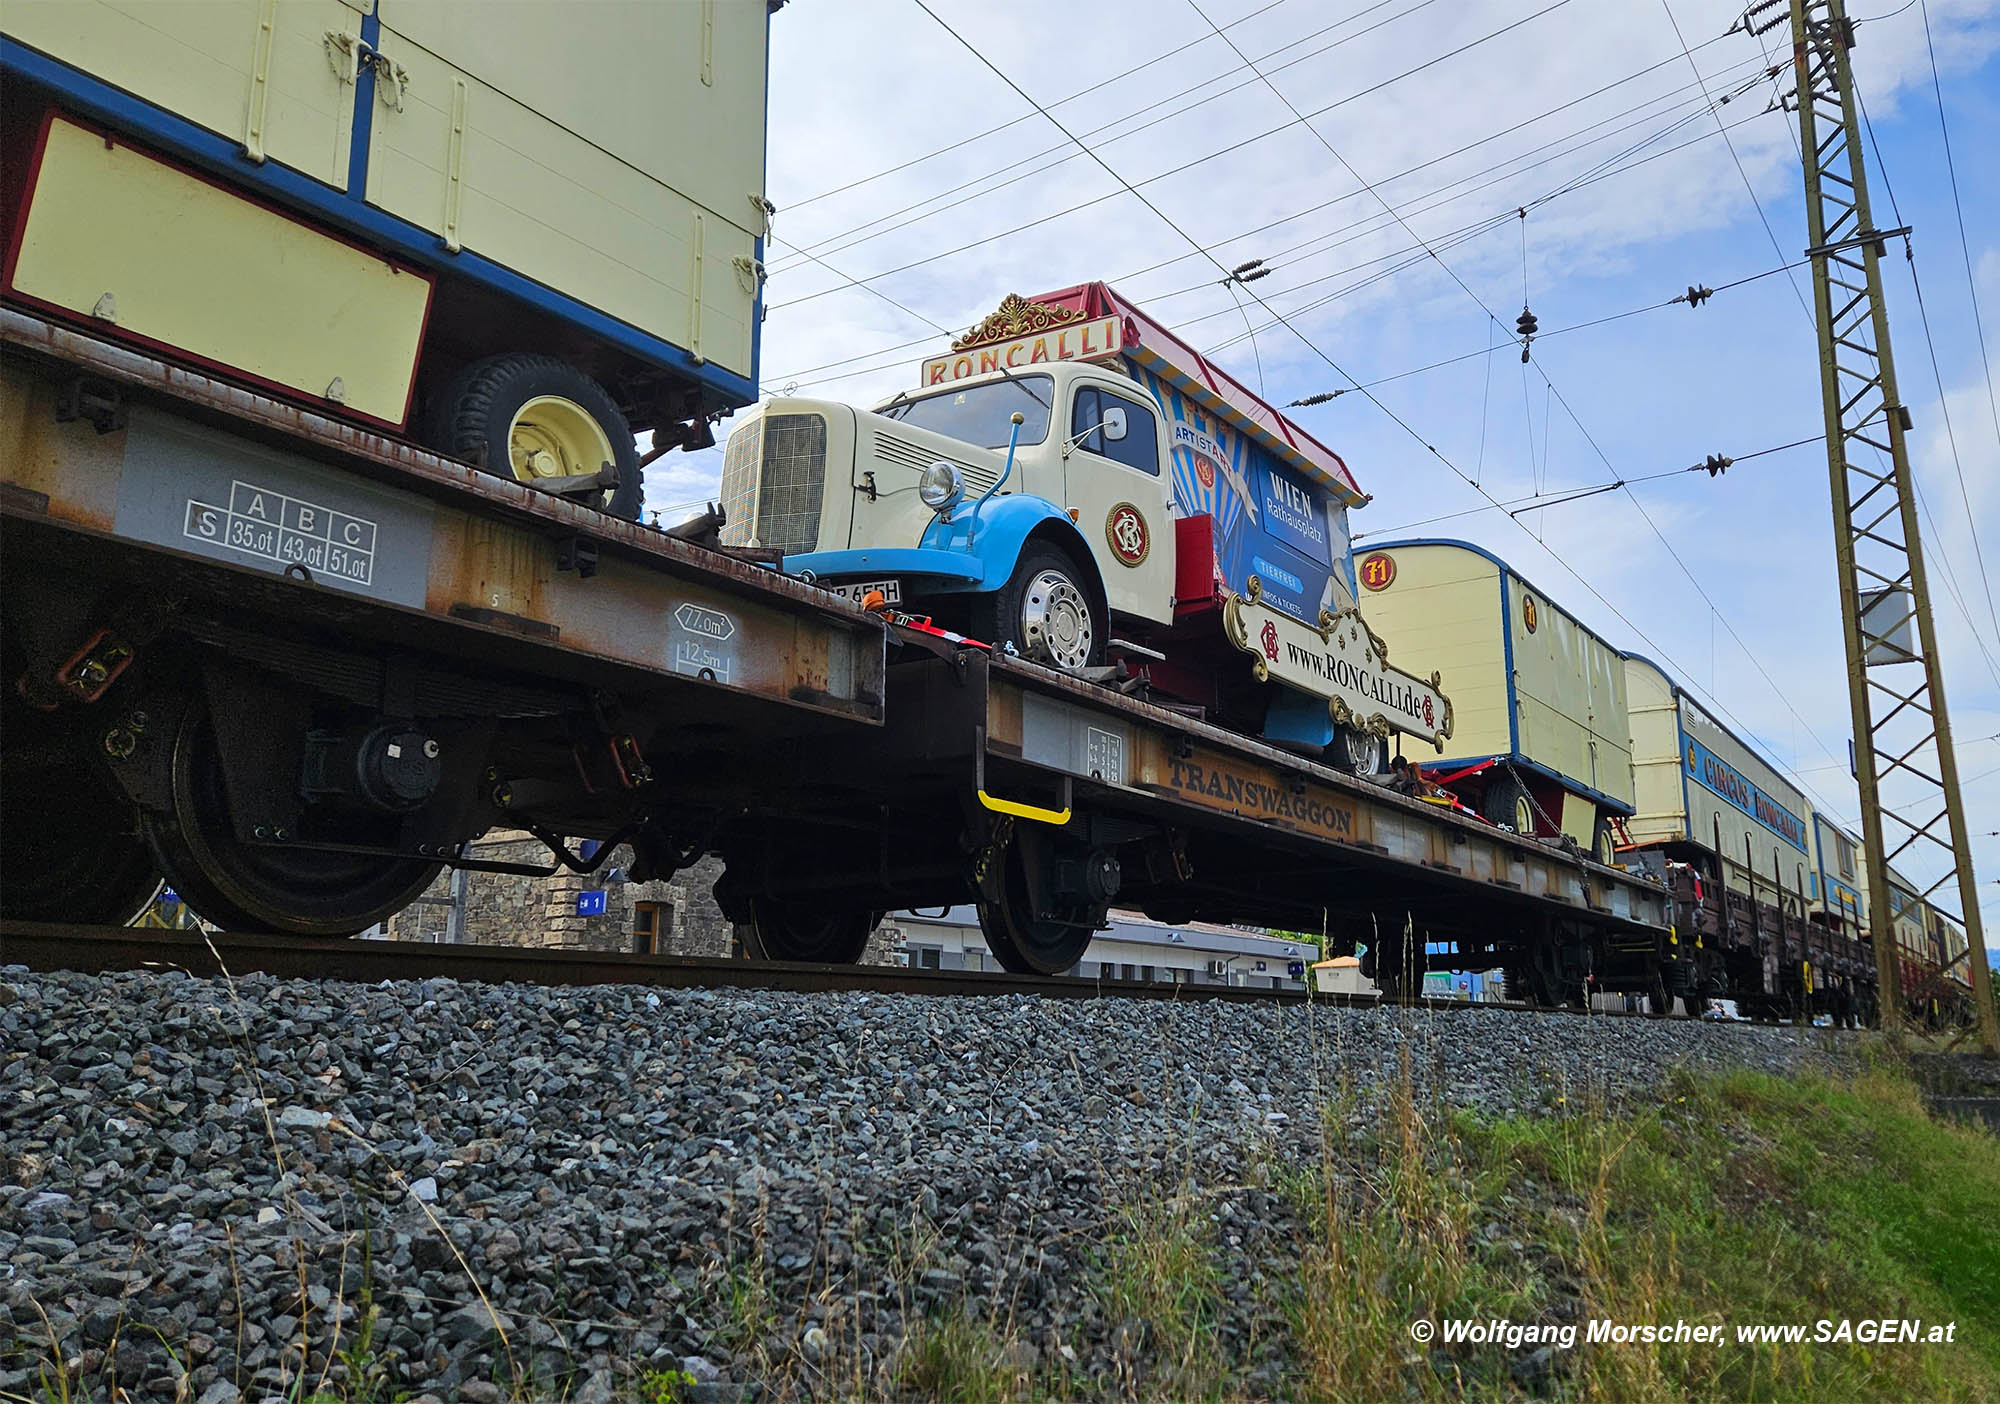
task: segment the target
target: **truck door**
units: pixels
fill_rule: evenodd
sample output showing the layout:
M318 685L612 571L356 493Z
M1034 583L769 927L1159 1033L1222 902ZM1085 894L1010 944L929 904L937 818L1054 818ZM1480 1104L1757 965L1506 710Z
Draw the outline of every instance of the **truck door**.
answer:
M1073 392L1068 436L1077 440L1064 465L1064 502L1093 549L1111 610L1164 624L1171 622L1175 540L1167 505L1168 481L1162 470L1166 455L1156 411L1135 397L1084 381Z

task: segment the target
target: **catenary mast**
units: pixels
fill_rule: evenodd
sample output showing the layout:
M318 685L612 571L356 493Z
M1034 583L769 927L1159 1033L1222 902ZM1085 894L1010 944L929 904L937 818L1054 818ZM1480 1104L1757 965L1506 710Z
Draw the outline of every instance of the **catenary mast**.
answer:
M1832 501L1870 912L1885 1032L1899 1032L1903 1015L1889 864L1906 856L1926 873L1942 872L1917 894L1947 915L1954 886L1961 913L1981 1041L1988 1053L2000 1053L2000 1038L1921 543L1908 448L1911 419L1898 391L1879 263L1887 240L1910 231L1878 229L1872 220L1850 58L1855 32L1842 0L1764 0L1745 13L1743 28L1759 35L1790 20Z

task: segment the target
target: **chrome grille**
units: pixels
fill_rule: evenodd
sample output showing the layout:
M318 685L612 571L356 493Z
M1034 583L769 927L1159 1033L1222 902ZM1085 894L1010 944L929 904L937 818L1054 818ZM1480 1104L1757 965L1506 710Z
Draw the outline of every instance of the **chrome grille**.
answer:
M819 534L825 473L827 428L825 418L816 414L767 415L755 517L756 544L788 553L813 551Z
M722 490L728 518L721 539L725 545L766 547L790 554L811 551L817 546L823 498L827 431L825 418L817 414L771 414L733 433L726 448Z
M976 467L888 434L877 434L876 439L876 454L882 459L910 467L919 472L941 458L953 463L959 468L969 496L977 496L992 486L997 479L997 473L983 467Z
M720 490L725 522L720 538L724 545L745 546L749 544L755 507L758 471L761 459L764 421L761 416L734 431L727 440Z

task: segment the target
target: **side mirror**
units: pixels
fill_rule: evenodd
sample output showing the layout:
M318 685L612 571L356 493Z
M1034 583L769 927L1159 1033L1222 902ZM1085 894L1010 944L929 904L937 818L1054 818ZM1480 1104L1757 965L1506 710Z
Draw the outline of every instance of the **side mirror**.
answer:
M1106 407L1102 413L1101 426L1105 440L1109 442L1123 441L1128 435L1127 411L1121 407Z

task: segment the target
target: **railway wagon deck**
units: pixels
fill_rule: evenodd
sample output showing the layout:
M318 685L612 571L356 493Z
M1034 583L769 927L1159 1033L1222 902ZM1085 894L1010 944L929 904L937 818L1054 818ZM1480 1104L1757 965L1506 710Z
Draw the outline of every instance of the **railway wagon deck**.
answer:
M1654 881L1452 812L1188 716L1002 655L942 647L891 663L886 726L837 751L815 752L782 810L745 814L717 836L730 872L717 891L727 913L747 923L811 909L863 933L874 912L975 900L990 949L1010 968L1052 972L1073 968L1108 906L1135 907L1164 922L1210 919L1324 933L1335 949L1363 948L1369 972L1391 995L1415 987L1429 946L1434 964L1510 969L1547 1003L1567 998L1556 971L1602 967L1612 944L1658 952L1670 938L1666 889Z

